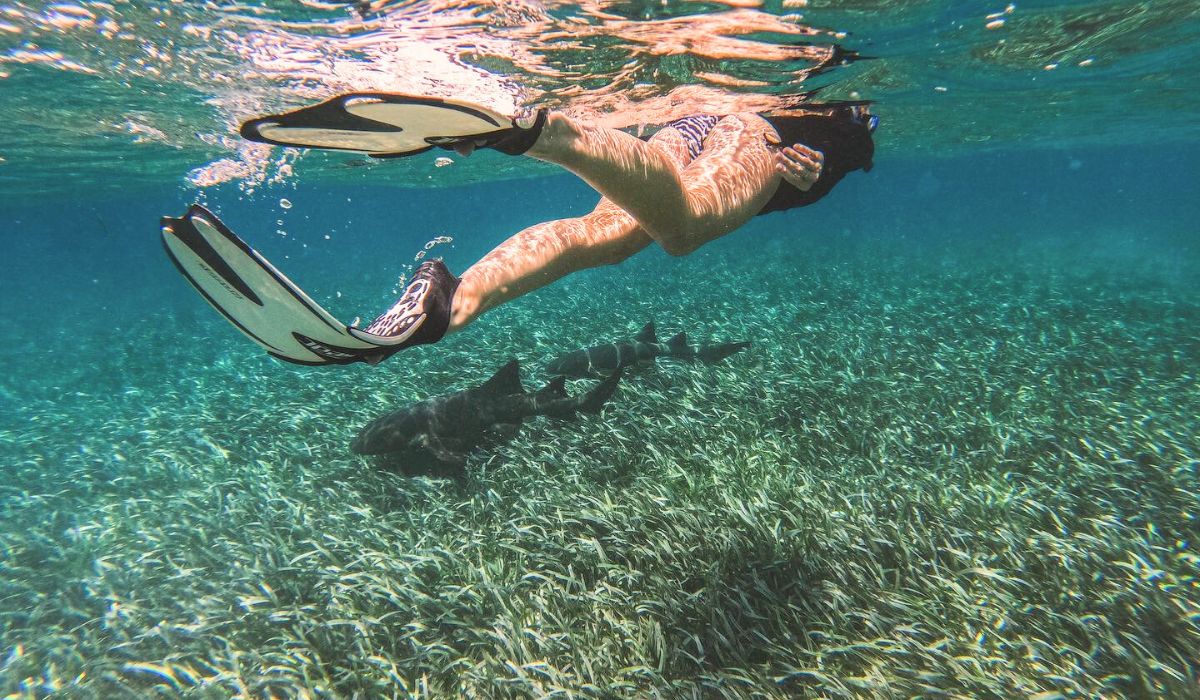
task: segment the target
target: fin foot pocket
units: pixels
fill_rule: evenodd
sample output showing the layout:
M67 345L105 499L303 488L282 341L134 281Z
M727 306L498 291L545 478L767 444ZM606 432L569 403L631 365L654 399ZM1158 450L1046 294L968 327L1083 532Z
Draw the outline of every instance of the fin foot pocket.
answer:
M454 294L460 282L448 269L440 259L420 264L402 295L390 309L379 316L364 329L349 328L349 332L355 337L371 343L379 348L370 360L374 363L410 346L435 343L444 336L449 326Z
M548 111L544 108L538 110L531 126L527 127L515 126L504 134L501 138L485 143L485 145L508 155L521 155L527 152L536 142L545 126L548 119Z

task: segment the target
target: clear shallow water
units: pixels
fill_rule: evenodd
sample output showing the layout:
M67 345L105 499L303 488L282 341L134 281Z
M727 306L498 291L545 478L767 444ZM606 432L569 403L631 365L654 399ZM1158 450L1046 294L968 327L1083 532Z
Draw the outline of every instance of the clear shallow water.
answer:
M389 46L391 25L367 28L341 8L287 3L112 10L137 30L132 41L83 25L41 25L31 19L75 11L7 5L9 59L30 40L62 58L0 65L0 111L13 128L0 146L6 250L0 322L12 359L0 382L0 644L0 685L6 694L84 696L434 695L732 696L1080 695L1191 697L1196 689L1197 464L1200 261L1192 73L1181 69L1196 50L1190 5L1022 4L990 31L984 13L930 4L826 6L803 7L804 25L848 33L810 38L875 57L808 77L836 97L859 91L885 116L875 170L852 175L816 207L766 217L685 259L648 251L623 265L586 272L490 313L466 332L375 367L311 370L272 362L194 296L161 254L156 220L200 198L342 319L375 314L426 240L452 235L437 251L458 271L523 225L588 211L595 196L575 179L487 154L436 169L432 157L361 167L347 157L303 154L274 183L239 177L200 189L187 175L218 160L257 162L221 140L240 115L363 84L325 76L317 56L274 72L248 56L254 36L318 39L337 33ZM647 320L705 341L752 340L752 350L711 368L671 364L627 377L603 415L569 423L532 420L515 440L472 456L465 481L415 478L348 453L348 441L369 419L405 403L478 383L511 357L521 359L527 388L542 385L544 362L558 353L635 332ZM708 88L705 99L754 101L787 93L795 67L630 50L639 23L720 14L726 5L552 6L523 9L560 24L591 10L623 17L608 63L633 66L648 101L686 84ZM396 4L371 21L425 27L428 47L537 43L539 74L522 98L604 113L606 92L594 84L575 96L555 36L483 9ZM150 38L190 48L157 65L141 46ZM131 117L164 133L148 142L107 126ZM439 77L487 82L477 57ZM758 77L772 87L729 86L714 74ZM196 27L220 27L217 39L199 42ZM245 78L219 89L216 74ZM598 58L588 72L616 72Z
M201 185L233 181L250 187L265 179L290 177L279 153L238 141L235 127L242 119L352 90L384 90L439 95L464 95L506 111L517 105L545 104L614 126L658 123L693 112L763 111L787 105L816 88L824 100L857 96L877 101L890 126L879 138L887 149L931 154L1065 144L1188 142L1196 139L1195 114L1200 85L1194 70L1200 24L1195 3L1183 0L1149 3L1084 2L976 3L910 2L548 3L416 2L376 3L363 15L343 3L8 3L0 20L0 116L9 129L0 145L0 180L7 196L189 182ZM527 163L443 172L434 186L534 172ZM304 179L343 177L348 157L310 153L296 166ZM393 163L372 176L410 185L423 173L412 163Z

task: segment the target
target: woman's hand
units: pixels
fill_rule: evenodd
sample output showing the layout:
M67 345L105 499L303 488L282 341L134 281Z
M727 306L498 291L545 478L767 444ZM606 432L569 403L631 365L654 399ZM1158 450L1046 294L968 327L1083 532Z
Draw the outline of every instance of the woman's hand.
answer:
M824 157L822 153L803 144L798 143L791 146L783 146L779 144L772 144L776 160L776 169L785 181L802 191L808 191L821 175Z

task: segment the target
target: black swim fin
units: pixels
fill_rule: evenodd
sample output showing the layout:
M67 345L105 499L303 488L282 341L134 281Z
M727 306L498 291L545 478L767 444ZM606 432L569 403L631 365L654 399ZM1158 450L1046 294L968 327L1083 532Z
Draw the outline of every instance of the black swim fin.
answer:
M361 361L368 362L396 351L400 339L372 336L340 322L205 208L197 204L180 218L163 217L161 234L166 253L186 280L219 312L239 330L273 356L292 363L307 365L347 364Z
M528 126L523 126L515 119L484 106L459 99L429 97L380 92L340 94L319 104L283 113L249 120L241 126L240 133L245 139L275 145L348 151L381 158L414 155L436 147L452 148L463 141L473 141L511 155L523 154L536 140L546 122L546 110L538 111Z

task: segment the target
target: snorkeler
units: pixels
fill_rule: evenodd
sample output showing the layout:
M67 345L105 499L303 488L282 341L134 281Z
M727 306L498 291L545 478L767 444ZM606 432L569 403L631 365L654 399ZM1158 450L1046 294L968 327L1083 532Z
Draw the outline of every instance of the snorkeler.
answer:
M561 114L541 112L530 127L514 132L498 145L512 152L511 143L529 144L523 154L561 166L582 178L603 196L593 212L583 216L537 224L506 240L455 279L440 260L423 264L397 303L364 329L382 336L410 335L404 346L438 341L445 333L462 329L486 311L578 270L621 262L654 242L671 255L684 255L741 227L755 215L807 205L824 196L848 171L870 168L873 153L872 118L860 107L845 107L805 116L766 118L753 114L687 117L670 123L645 141L618 130L587 127ZM471 154L478 142L467 138L453 146L463 156Z
M355 93L287 113L255 119L243 125L241 134L251 140L282 145L346 150L381 157L412 155L434 147L451 148L466 157L482 146L555 164L581 177L602 196L592 213L536 224L507 239L456 278L439 259L421 264L396 303L364 328L340 324L204 209L196 206L183 219L163 219L168 252L192 284L236 326L278 358L304 364L376 363L409 346L432 343L466 326L487 311L576 271L621 262L654 242L671 255L684 255L741 227L756 215L808 205L825 196L849 171L871 169L876 119L863 104L812 106L783 117L749 113L689 116L669 123L645 140L616 129L589 126L560 113L543 110L516 120L464 101L380 93Z

